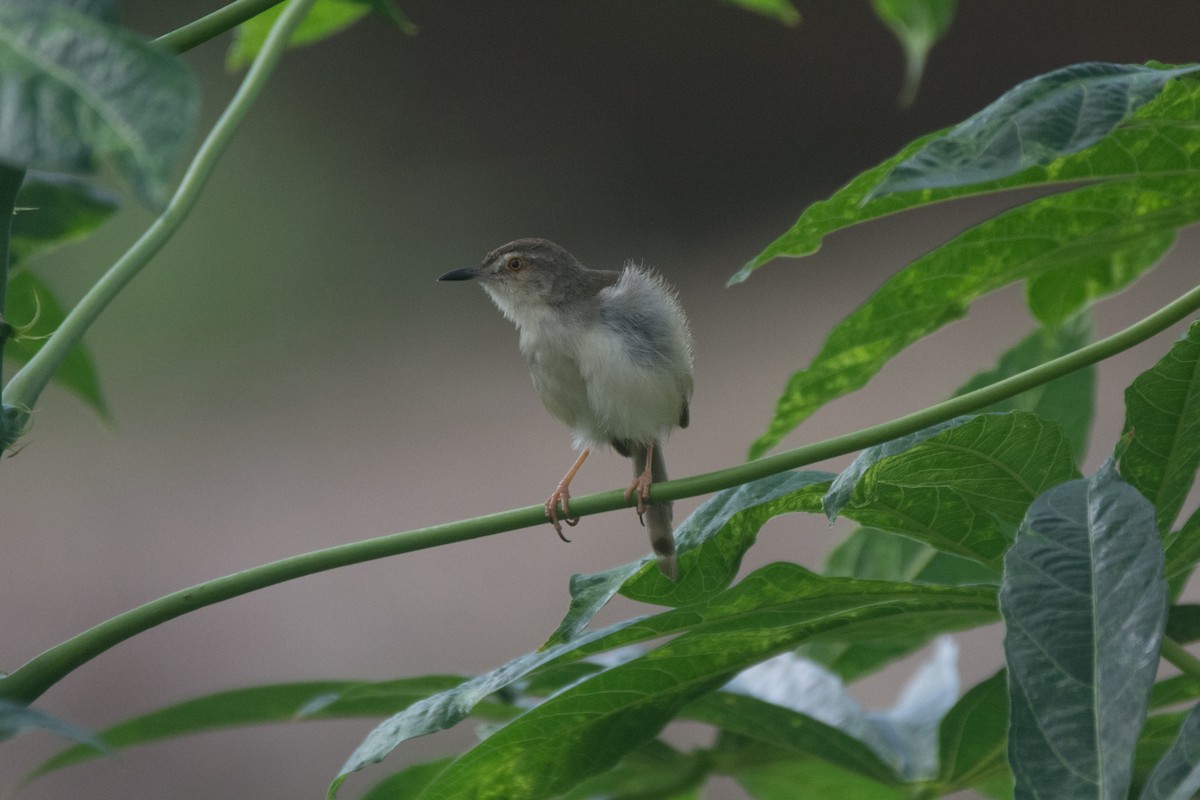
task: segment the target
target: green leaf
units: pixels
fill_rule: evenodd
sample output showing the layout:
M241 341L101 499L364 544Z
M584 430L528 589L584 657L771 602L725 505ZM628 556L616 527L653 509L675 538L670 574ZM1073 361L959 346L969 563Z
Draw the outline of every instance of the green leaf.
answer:
M808 760L791 762L763 764L740 768L733 772L733 778L756 800L795 800L799 797L818 798L822 800L909 800L912 796L908 789L884 785L825 762Z
M1035 166L1043 166L1095 144L1156 96L1170 79L1194 74L1200 67L1165 68L1092 62L1068 66L1025 81L952 130L925 144L921 150L899 163L875 189L875 194L969 185L1001 179Z
M1053 797L1124 797L1131 781L1133 753L1158 665L1159 645L1166 616L1167 587L1162 575L1163 558L1151 505L1131 486L1121 481L1111 460L1093 478L1066 483L1045 493L1032 505L1015 543L1005 558L1005 575L1000 600L1007 628L1005 643L1011 701L1009 757L1016 780L1016 798Z
M873 191L893 169L948 132L935 132L912 142L893 157L860 174L830 198L811 205L788 231L774 241L731 279L732 284L746 279L752 271L778 256L802 257L818 251L824 237L838 230L887 215L968 195L1022 187L1053 186L1073 181L1122 180L1153 175L1196 174L1200 171L1200 145L1193 134L1200 100L1200 81L1169 81L1156 98L1142 107L1124 124L1087 149L1061 158L1047 165L1031 167L1014 176L969 187L929 189L919 193L871 197Z
M612 769L584 781L565 794L563 800L611 800L644 798L667 799L699 797L695 792L703 784L708 768L707 760L702 753L682 754L657 739L629 754Z
M27 362L42 346L46 337L59 327L65 317L65 311L49 289L33 273L22 269L10 275L7 297L7 319L17 330L16 336L9 340L4 350L4 356L20 363ZM108 413L92 358L83 343L73 347L55 373L54 380L80 397L102 417L108 419Z
M863 527L855 530L829 554L824 571L826 575L877 580L954 585L999 583L999 573L972 561L943 553L921 542L874 528ZM820 641L804 645L799 651L804 656L824 665L847 681L854 680L922 647L930 640L932 633L921 632L892 635L880 630L880 635L868 641L855 642Z
M104 731L100 737L109 748L122 749L206 731L246 725L290 722L347 717L380 716L391 714L437 692L443 692L461 684L465 679L454 676L427 676L378 683L355 681L320 681L250 687L200 697L127 720ZM62 751L37 767L30 778L96 758L99 754L93 748L77 746ZM494 717L507 716L505 709L493 704L482 708Z
M1186 575L1200 560L1200 508L1189 517L1180 531L1174 533L1167 537L1165 547L1165 568L1167 579L1175 579Z
M1034 414L1043 419L1058 422L1072 445L1072 451L1077 463L1081 461L1085 453L1093 416L1095 392L1095 366L1089 366L983 409L980 413L999 412L1018 410ZM1070 318L1060 326L1051 325L1039 328L1002 355L994 368L976 375L955 392L955 397L980 389L1083 347L1090 342L1092 330L1091 315L1085 312Z
M10 244L10 267L20 264L33 255L63 243L84 237L110 218L120 206L115 195L74 178L50 173L30 172L22 185L16 201L17 210L12 221Z
M1152 368L1138 376L1126 391L1126 412L1125 435L1128 441L1120 457L1121 476L1149 499L1156 509L1159 529L1164 536L1174 523L1193 483L1200 463L1200 322L1193 324L1183 338L1175 343L1167 355Z
M572 576L570 583L571 602L567 613L544 647L575 638L618 591L634 600L661 605L678 606L701 601L728 587L739 569L743 555L755 541L758 531L768 519L789 512L803 511L814 513L819 510L819 500L832 476L822 472L799 471L781 473L719 492L695 510L675 531L680 567L678 582L665 579L649 557L599 573Z
M824 578L793 564L767 565L709 600L653 616L629 620L599 631L581 634L571 645L559 645L525 655L452 691L421 701L377 727L349 759L330 789L331 796L347 774L379 760L405 739L451 726L468 714L474 702L540 668L679 632L680 636L646 654L621 663L569 687L511 722L458 760L426 791L427 800L449 792L456 797L541 797L565 790L586 776L606 769L623 755L649 739L688 702L718 687L741 669L816 636L873 637L881 629L954 630L995 620L994 590L989 587L942 587Z
M797 756L820 759L853 773L885 785L898 786L903 784L902 779L863 742L833 725L777 704L731 692L716 692L700 698L684 707L680 715L684 718L706 723Z
M875 13L894 33L904 50L906 58L905 80L900 96L900 103L905 106L911 105L916 95L930 49L949 27L956 11L956 0L871 0Z
M375 784L359 800L415 800L424 789L453 759L448 757L433 761L416 764L402 770Z
M1194 177L1162 176L1112 184L1095 185L1039 199L981 223L904 268L836 326L809 367L791 376L766 433L751 447L751 456L759 456L825 403L861 387L896 354L920 338L965 315L973 300L1015 281L1036 279L1051 273L1089 275L1096 270L1117 276L1103 286L1121 285L1152 266L1173 241L1176 229L1200 219L1200 182ZM1053 308L1056 314L1073 314L1082 309L1073 304ZM1076 299L1091 298L1087 290Z
M406 33L415 33L415 27L390 0L317 0L290 38L289 46L294 47L309 45L335 35L361 19L374 9L390 19ZM226 67L232 72L248 65L260 51L273 24L282 13L286 4L279 4L246 21L235 30L234 40L227 54Z
M10 164L59 171L93 171L97 158L109 158L145 201L160 207L168 196L172 168L191 134L197 113L196 86L180 59L89 13L108 4L62 2L54 0L9 0L0 6L0 92L7 100L0 108L0 159Z
M1192 709L1182 724L1177 738L1149 777L1141 795L1141 800L1190 800L1200 788L1200 704Z
M1138 740L1134 756L1134 777L1129 797L1136 797L1149 780L1150 776L1176 740L1186 715L1180 712L1175 712L1147 717Z
M846 472L846 484L840 475L831 488L827 510L836 513L851 480L853 489L841 513L861 523L922 541L939 549L996 569L1017 525L1034 499L1048 488L1076 476L1069 445L1059 427L1023 411L978 416L945 429L897 454L885 455L887 447L866 450Z
M726 3L763 16L774 19L788 26L796 26L801 20L801 16L790 0L723 0Z
M1006 752L1007 732L1009 721L1009 703L1005 672L1001 670L990 678L972 687L947 714L940 727L939 782L946 792L968 788L1008 773Z
M744 693L829 726L865 745L889 768L884 775L874 769L865 771L852 762L829 759L883 783L934 779L938 769L938 727L956 699L958 689L957 648L949 637L940 638L932 658L922 665L891 710L867 713L847 691L838 676L812 662L787 652L741 672L726 688L729 692ZM797 731L802 724L772 711L781 724L755 723L756 713L741 721L741 728L709 717L701 718L723 729L801 754L830 757L801 747L774 731ZM820 730L808 726L812 735L819 736ZM692 718L691 705L683 713Z

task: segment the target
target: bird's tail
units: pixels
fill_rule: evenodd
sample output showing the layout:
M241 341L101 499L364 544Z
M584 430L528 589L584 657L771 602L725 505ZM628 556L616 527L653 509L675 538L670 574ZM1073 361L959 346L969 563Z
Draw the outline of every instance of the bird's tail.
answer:
M650 503L647 508L645 519L651 545L657 557L657 563L662 573L673 581L677 579L676 551L672 528L672 502ZM651 465L652 484L668 480L661 442L655 441L652 448ZM645 468L647 447L635 446L632 452L635 477L640 475Z

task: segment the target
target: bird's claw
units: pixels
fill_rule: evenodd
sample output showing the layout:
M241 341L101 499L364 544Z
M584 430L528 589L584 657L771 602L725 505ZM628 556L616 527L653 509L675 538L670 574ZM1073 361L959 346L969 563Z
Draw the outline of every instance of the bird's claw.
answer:
M571 517L569 507L569 492L566 487L560 484L544 505L546 514L560 539L565 542L570 542L563 532L561 525L562 521L572 527L578 524L580 517ZM562 516L559 516L558 511L561 506Z
M643 527L645 526L644 515L647 509L648 494L651 483L650 477L643 473L631 483L625 491L624 497L628 504L636 495L636 512Z

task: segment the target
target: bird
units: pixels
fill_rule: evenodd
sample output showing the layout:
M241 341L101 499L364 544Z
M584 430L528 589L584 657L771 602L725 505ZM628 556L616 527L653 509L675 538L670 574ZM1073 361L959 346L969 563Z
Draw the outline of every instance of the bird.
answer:
M569 507L569 485L592 450L606 445L633 462L635 476L625 492L626 502L636 502L638 517L647 529L660 571L673 581L677 578L676 550L672 527L672 504L648 501L650 486L667 478L662 441L676 428L687 428L693 384L693 351L689 323L675 290L657 273L628 261L621 270L591 270L564 248L543 238L521 238L490 251L477 266L453 270L438 277L439 281L475 280L518 331L519 346L528 363L534 386L545 408L569 428L579 456L544 504L547 517L562 540L568 541L560 523L576 524Z

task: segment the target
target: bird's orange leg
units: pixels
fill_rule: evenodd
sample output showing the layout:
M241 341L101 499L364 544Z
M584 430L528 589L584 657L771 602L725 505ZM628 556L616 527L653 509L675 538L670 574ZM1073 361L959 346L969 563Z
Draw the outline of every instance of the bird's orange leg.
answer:
M546 514L560 538L565 542L571 541L563 534L560 522L565 522L572 527L578 523L579 517L570 517L569 502L569 485L590 453L590 449L585 449L559 483L554 491L545 503ZM562 518L558 517L558 510L561 504Z
M626 502L630 501L636 492L637 501L636 507L640 522L644 525L643 517L647 507L649 489L652 483L652 462L654 443L650 442L647 446L645 466L642 472L627 488L624 495Z

